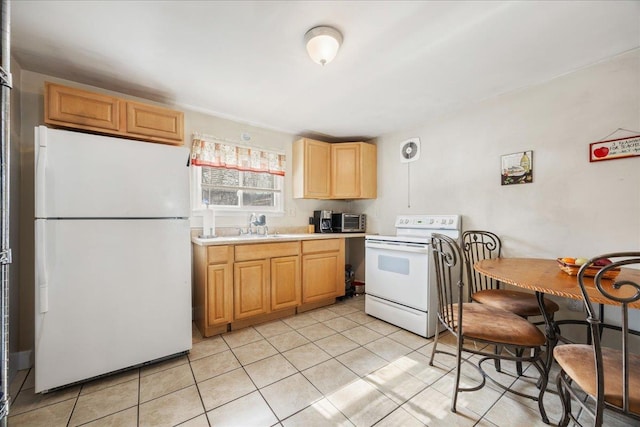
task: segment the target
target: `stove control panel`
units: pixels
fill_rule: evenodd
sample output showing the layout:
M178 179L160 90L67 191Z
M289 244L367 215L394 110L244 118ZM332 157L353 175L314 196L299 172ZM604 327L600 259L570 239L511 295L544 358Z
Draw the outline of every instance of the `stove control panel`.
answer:
M395 228L408 229L446 229L455 230L460 228L461 219L460 215L400 215L396 217Z

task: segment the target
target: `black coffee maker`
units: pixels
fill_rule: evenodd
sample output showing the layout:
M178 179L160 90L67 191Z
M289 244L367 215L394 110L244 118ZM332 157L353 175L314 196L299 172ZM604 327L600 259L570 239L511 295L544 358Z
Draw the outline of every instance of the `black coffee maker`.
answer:
M315 233L329 233L333 232L332 225L332 210L316 210L313 217Z

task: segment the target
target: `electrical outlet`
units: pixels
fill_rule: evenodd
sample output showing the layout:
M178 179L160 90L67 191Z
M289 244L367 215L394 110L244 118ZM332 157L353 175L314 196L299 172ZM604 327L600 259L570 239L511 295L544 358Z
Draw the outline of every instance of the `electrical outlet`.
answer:
M296 214L296 209L292 207L286 209L286 215L289 216L295 216Z
M582 312L584 308L584 304L582 300L573 299L569 299L567 303L567 309L571 311L580 312Z

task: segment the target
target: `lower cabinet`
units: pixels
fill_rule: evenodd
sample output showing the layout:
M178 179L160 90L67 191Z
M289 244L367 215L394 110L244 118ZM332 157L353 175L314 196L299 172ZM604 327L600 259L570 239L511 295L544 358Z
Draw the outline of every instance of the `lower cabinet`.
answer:
M234 320L238 320L262 314L267 314L270 310L270 305L269 301L270 295L269 289L270 285L269 274L269 260L264 259L262 260L248 261L235 263L234 268Z
M302 269L303 273L302 286L302 303L313 303L345 295L344 269L345 251L344 239L323 239L321 240L311 240L302 242Z
M271 258L271 310L278 310L287 308L296 307L301 304L300 267L300 260L299 256L288 256L288 257Z
M232 306L232 277L231 266L227 264L214 264L207 267L207 298L208 302L207 307L207 326L213 326L223 324L229 321L233 317Z
M202 335L206 337L226 332L230 327L234 329L294 314L308 304L307 309L332 303L336 297L344 295L344 239L321 239L286 242L215 246L205 246L193 245L194 263L194 320Z
M236 245L235 252L234 277L234 320L241 320L260 315L265 315L272 312L288 308L295 309L300 303L300 270L299 265L300 241L292 242Z
M233 246L206 246L193 245L194 267L194 321L203 336L209 336L225 332L229 323L233 320Z

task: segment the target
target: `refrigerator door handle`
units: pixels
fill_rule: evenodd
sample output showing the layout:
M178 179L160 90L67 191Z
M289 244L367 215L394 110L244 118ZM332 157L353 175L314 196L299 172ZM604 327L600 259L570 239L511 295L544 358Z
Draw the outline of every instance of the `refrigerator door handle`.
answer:
M39 295L39 310L40 314L48 312L48 279L47 274L46 251L45 224L45 220L36 220L36 228L35 232L37 241L35 247L35 261L37 268L36 274L37 276L37 283Z
M36 170L35 195L35 217L40 218L45 217L45 188L46 179L45 174L47 158L47 153L46 144L40 143L36 146L37 150ZM38 132L38 138L42 139L46 137L44 132Z

